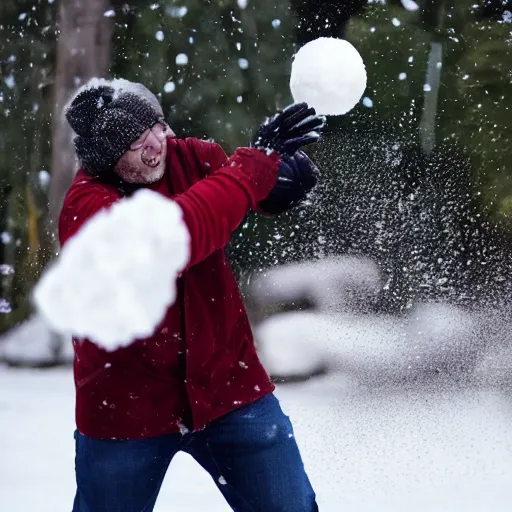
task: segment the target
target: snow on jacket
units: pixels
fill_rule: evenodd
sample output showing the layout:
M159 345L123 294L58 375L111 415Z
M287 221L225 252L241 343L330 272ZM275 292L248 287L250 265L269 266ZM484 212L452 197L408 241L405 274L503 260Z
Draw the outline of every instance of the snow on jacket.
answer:
M229 160L219 145L190 138L184 140L169 138L166 175L159 183L148 187L176 201L180 206L191 237L191 259L180 280L178 298L152 336L113 352L107 352L88 340L74 339L75 358L74 369L76 392L76 421L78 430L87 436L105 439L138 439L204 428L208 423L273 391L274 387L257 356L249 323L236 281L225 258L224 249L232 233L251 209L268 194L276 182L279 159L274 155L269 156L254 149L239 148ZM80 169L66 196L59 222L60 241L63 246L91 216L121 199L121 193L114 187L86 174Z

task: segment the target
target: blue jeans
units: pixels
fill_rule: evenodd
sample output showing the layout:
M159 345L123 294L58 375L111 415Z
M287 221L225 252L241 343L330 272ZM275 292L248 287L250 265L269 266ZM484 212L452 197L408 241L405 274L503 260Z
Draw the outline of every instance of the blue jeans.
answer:
M305 471L289 418L282 411L278 401L273 395L267 395L253 404L243 407L213 422L201 431L183 435L177 434L142 440L128 441L96 440L76 433L76 469L77 491L72 512L152 512L168 466L178 450L188 453L210 474L222 494L233 510L237 512L311 512L318 511L313 490Z

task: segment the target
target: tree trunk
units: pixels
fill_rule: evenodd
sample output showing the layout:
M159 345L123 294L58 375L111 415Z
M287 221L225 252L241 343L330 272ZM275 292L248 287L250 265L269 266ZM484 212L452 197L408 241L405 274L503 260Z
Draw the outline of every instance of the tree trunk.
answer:
M52 137L52 162L51 171L52 177L49 194L50 210L50 230L54 233L56 220L59 214L65 194L71 183L76 171L75 155L72 143L72 131L63 115L63 108L75 89L92 77L106 75L110 67L113 26L112 18L104 15L110 8L110 0L61 0L58 11L58 23L60 32L57 48L57 64L54 88L55 105L53 114Z
M424 28L432 34L432 39L427 69L425 87L425 92L421 119L420 122L420 137L422 150L426 155L430 155L435 146L436 122L439 92L441 81L441 74L443 58L443 46L441 41L435 39L441 39L439 32L443 24L444 8L444 0L431 0L426 2L421 13L421 17Z

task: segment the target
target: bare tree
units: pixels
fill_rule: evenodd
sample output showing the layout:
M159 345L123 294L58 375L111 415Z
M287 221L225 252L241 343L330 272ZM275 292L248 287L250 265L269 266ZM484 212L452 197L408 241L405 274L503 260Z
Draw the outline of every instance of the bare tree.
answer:
M60 210L65 193L70 185L76 171L75 159L72 144L72 131L63 116L63 108L74 90L90 78L96 76L104 76L108 72L111 59L111 47L113 28L112 18L108 12L111 7L110 0L60 0L58 15L59 36L57 48L57 64L54 89L55 102L52 131L52 179L49 193L50 209L50 222L53 227Z

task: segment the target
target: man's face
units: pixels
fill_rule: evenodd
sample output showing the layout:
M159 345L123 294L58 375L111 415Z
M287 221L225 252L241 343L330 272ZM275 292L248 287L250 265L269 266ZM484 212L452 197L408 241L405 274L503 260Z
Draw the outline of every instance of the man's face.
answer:
M167 148L166 140L168 136L175 136L172 130L164 123L156 123L152 128L145 131L131 146L130 150L125 153L116 165L114 172L126 182L136 184L151 184L157 182L164 176L166 164Z

